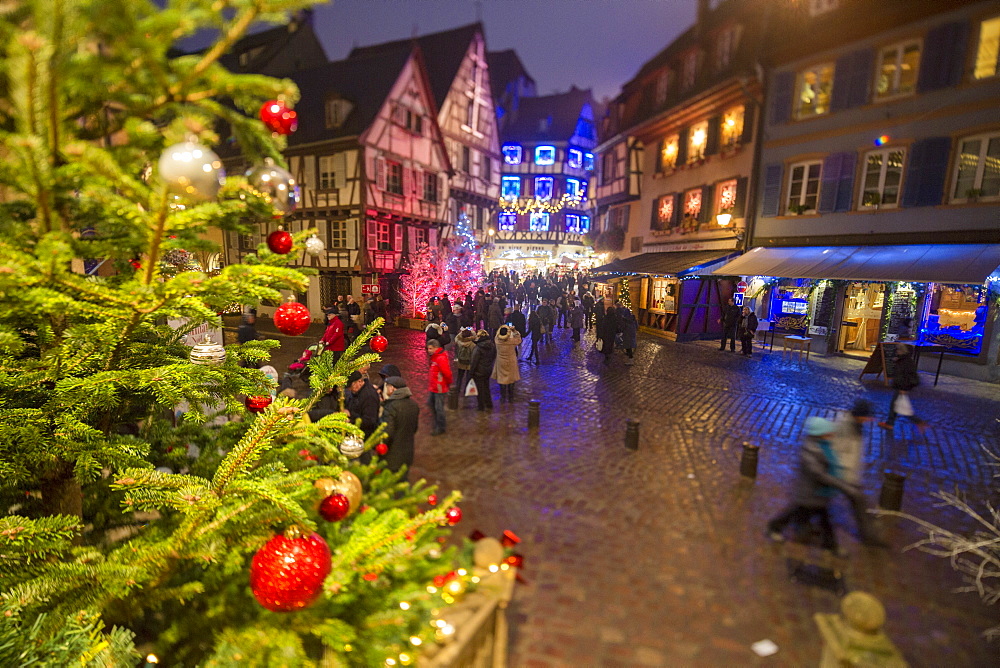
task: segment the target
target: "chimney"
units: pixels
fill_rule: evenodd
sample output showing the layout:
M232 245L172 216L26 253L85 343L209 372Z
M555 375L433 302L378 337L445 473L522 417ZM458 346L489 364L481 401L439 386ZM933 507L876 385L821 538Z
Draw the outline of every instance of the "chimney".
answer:
M707 19L711 9L711 0L697 0L696 31L699 37L703 34L706 26Z

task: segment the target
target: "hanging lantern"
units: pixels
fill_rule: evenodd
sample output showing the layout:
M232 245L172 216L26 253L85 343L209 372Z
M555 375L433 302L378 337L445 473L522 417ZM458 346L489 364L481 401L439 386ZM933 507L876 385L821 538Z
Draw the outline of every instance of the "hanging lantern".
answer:
M159 175L167 185L170 192L197 201L203 201L215 198L224 182L225 174L221 161L215 153L205 146L189 141L176 144L165 149L158 162Z
M246 173L246 177L250 185L257 191L265 196L276 211L282 215L290 213L296 209L302 199L299 185L293 175L287 170L275 164L272 158L265 158L263 164L252 167Z
M193 346L189 359L191 363L200 365L215 366L221 365L226 360L226 352L223 346L214 342L210 334L205 334L202 342Z

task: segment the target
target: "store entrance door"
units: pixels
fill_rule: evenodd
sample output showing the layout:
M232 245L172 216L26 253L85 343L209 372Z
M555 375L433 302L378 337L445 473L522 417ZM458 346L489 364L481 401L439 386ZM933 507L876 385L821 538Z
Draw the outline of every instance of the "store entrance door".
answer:
M868 358L879 342L880 328L886 293L886 283L854 283L847 286L845 292L843 314L838 342L838 351L847 355Z

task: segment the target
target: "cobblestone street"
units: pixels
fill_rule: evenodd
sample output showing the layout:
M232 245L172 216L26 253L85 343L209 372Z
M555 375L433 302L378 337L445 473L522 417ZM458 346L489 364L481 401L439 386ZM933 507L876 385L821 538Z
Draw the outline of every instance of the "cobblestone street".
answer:
M515 404L501 404L494 386L494 412L478 413L469 397L458 411L449 411L447 435L431 438L428 409L424 408L413 475L465 493L460 533L515 531L523 540L525 585L519 586L511 609L511 666L816 666L821 646L812 614L836 611L839 597L830 591L790 581L786 560L792 548L770 543L764 536L765 521L785 505L803 422L808 415L830 416L863 395L885 415L891 392L878 380L857 381L864 362L840 358L782 359L781 353L756 352L751 359L717 349L717 342L679 344L641 337L634 367L626 366L620 352L606 368L588 336L574 347L567 330L557 329L555 344L544 347L541 366L523 365ZM919 538L911 522L883 519L891 550L876 550L860 545L844 498L833 509L840 542L850 553L840 564L847 589L873 592L887 607L887 631L913 666L995 666L1000 647L981 638L998 616L972 593L953 593L962 583L945 560L903 549ZM913 402L931 425L925 440L893 439L876 427L869 428L866 487L873 506L887 464L908 474L902 510L953 527L962 517L935 507L931 491L960 489L981 500L994 493L982 446L1000 443L1000 388L944 375L936 388L925 374ZM385 361L399 365L422 405L426 397L426 360L422 332L389 328ZM738 475L742 442L761 444L758 480L753 484ZM625 419L641 420L639 451L624 449ZM527 399L541 401L541 430L528 433ZM758 659L749 645L767 637L780 647L776 655Z

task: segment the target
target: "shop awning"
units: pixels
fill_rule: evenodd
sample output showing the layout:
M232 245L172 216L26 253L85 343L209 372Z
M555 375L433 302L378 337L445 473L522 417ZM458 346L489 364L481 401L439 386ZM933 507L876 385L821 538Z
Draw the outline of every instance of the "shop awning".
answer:
M711 274L711 266L729 259L735 255L735 251L708 250L710 251L685 251L646 253L619 260L591 269L592 273L603 274L681 276L695 274Z
M714 270L714 274L750 276L756 275L786 278L840 279L847 280L929 282L957 284L982 284L1000 265L1000 245L975 244L943 245L848 246L765 248L756 248Z

